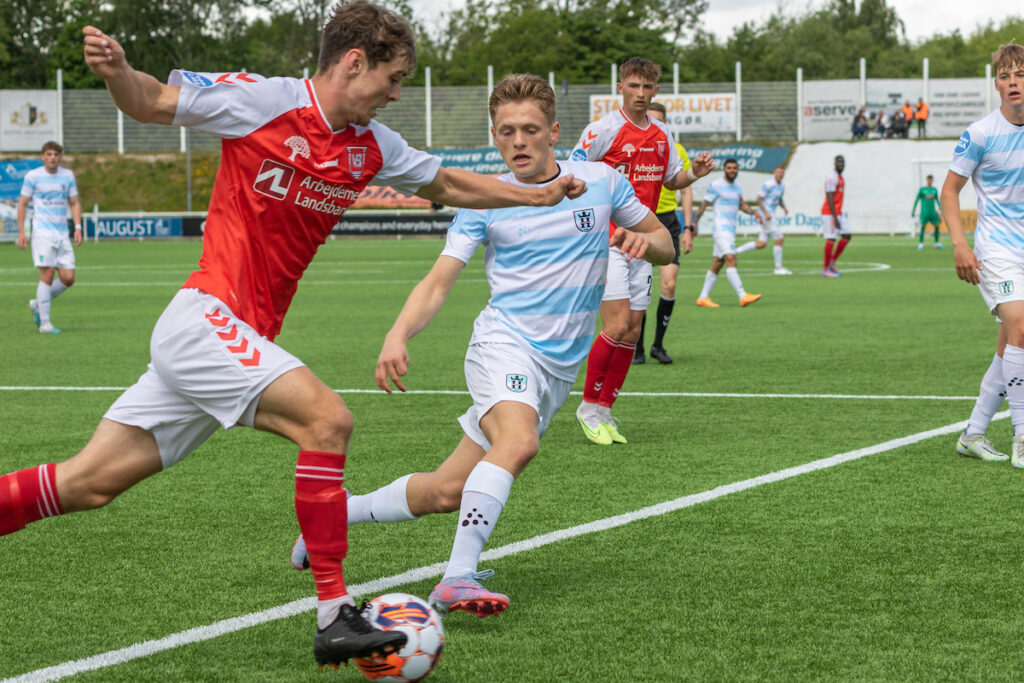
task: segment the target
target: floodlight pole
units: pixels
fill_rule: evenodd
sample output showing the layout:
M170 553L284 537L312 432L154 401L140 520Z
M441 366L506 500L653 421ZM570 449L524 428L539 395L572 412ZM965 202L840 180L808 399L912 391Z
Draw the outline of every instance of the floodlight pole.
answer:
M425 126L426 128L425 139L426 146L428 150L433 147L432 138L432 74L430 66L426 66L424 71L425 83Z
M801 143L804 139L803 126L803 72L802 67L798 67L796 71L797 97L797 141Z

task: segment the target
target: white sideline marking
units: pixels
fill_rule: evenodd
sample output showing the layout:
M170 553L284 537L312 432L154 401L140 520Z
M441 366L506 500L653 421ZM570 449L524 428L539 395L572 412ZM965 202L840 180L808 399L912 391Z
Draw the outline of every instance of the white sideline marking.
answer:
M888 451L939 436L961 431L968 425L966 420L867 447L839 454L654 505L631 512L544 534L483 552L481 561L494 560L532 550L561 541L614 528L714 500L735 493L835 466L864 457ZM0 683L23 683L55 680L80 673L113 666L188 644L208 640L256 625L301 614L315 608L316 598L308 597L259 612L228 619L113 651L41 669L5 680ZM437 563L394 575L350 586L352 595L376 594L410 583L442 575L447 563ZM1009 417L1009 410L995 414L993 421Z
M777 393L690 392L620 392L619 396L642 397L742 398L828 399L843 400L925 400L948 401L976 400L978 396L908 395L831 394ZM129 387L101 386L85 387L63 386L0 386L0 391L124 391ZM465 390L407 390L405 395L455 395L468 396L469 392ZM377 394L384 395L383 391L376 389L333 389L336 394ZM583 392L573 391L571 395L581 395ZM394 395L403 395L397 390Z

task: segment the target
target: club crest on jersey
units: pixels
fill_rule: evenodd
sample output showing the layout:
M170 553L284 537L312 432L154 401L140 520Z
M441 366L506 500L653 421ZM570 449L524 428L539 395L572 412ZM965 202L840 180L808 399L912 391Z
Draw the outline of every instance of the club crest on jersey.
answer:
M659 156L664 156L665 150L665 141L660 139L656 141L657 147L657 152Z
M253 185L255 191L278 200L283 200L286 196L294 175L294 168L276 161L265 159L262 164Z
M1000 294L1005 295L1009 295L1013 293L1014 289L1014 284L1012 280L1006 280L1008 281L1003 281L998 284Z
M585 150L581 148L577 148L579 149L574 150L570 158L574 161L587 161L587 154Z
M596 225L595 211L591 208L577 210L573 212L575 224L578 230L585 233L591 231Z
M636 150L636 148L631 144L627 143L622 147L622 151L626 153L627 157L631 157Z
M351 176L355 179L359 179L365 169L366 147L348 147L348 166Z
M510 373L506 375L506 385L507 389L513 392L520 393L525 391L527 386L527 378L525 375L517 373Z
M955 154L960 155L964 154L969 148L971 144L971 137L969 131L965 130L958 140L958 143L954 150Z

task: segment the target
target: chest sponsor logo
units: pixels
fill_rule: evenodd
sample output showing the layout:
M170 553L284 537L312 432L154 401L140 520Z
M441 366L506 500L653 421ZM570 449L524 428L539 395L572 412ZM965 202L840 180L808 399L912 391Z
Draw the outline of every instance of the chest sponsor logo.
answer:
M365 169L366 153L367 147L348 147L348 165L350 174L353 178L358 180Z
M577 210L573 212L574 220L577 229L585 233L591 231L596 225L596 218L594 209L588 207L587 209Z
M631 165L626 162L620 162L614 166L615 170L628 179L630 175L631 169Z
M631 144L628 143L622 147L622 151L626 154L629 159L632 155L637 149Z
M294 175L293 168L273 160L265 159L253 184L253 190L277 200L282 200L286 197Z
M300 156L304 158L310 158L310 150L308 142L303 136L291 136L282 143L291 151L288 161L295 161L296 157Z
M510 373L506 375L506 386L508 390L517 393L521 393L525 391L527 387L527 378L525 375L517 373Z

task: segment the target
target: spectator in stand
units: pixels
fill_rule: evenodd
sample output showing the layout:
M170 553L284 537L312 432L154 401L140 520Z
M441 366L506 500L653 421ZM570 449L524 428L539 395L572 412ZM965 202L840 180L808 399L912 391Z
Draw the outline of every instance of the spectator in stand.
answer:
M917 126L918 138L922 138L925 137L925 127L929 112L928 104L923 101L923 98L920 98L915 108L915 112L914 116Z
M902 109L898 109L893 116L893 120L892 127L890 131L889 137L901 137L906 138L907 134L908 122L904 115Z
M876 122L875 131L881 140L891 135L890 128L891 120L885 112L883 108L878 111Z
M851 126L852 136L853 140L865 138L869 127L868 126L867 120L865 112L867 107L861 106L854 118Z

